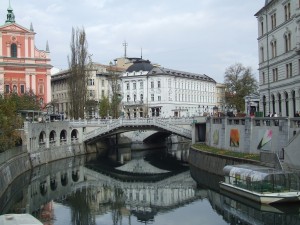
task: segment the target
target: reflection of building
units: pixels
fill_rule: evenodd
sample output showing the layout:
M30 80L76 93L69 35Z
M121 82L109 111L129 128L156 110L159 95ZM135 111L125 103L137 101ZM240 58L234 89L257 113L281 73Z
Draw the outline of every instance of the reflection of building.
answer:
M264 114L265 117L269 112L272 113L276 112L278 115L294 117L295 112L300 110L300 54L300 24L299 19L300 13L299 9L300 5L300 1L286 1L282 0L278 1L270 0L266 0L264 6L255 15L258 21L258 36L259 58L259 72L260 94L260 109Z
M35 33L32 26L28 29L16 23L13 9L9 6L6 20L4 25L0 26L0 94L14 92L20 94L24 94L31 91L38 97L41 107L44 107L46 103L51 102L50 87L50 69L51 69L48 44L45 50L38 50L35 46Z
M204 74L197 74L175 70L165 68L151 64L149 60L138 59L123 73L122 78L123 98L122 103L125 116L130 118L141 117L166 117L173 116L177 117L184 116L194 116L203 114L204 110L209 113L212 113L213 108L216 104L215 96L216 88L216 82L211 78Z

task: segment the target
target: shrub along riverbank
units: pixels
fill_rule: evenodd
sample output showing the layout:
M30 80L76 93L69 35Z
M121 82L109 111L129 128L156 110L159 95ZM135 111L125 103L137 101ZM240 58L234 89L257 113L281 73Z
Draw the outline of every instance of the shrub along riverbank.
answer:
M195 149L200 149L198 150L209 152L218 155L229 156L238 158L247 159L253 160L260 161L260 155L258 154L237 152L228 150L221 149L209 146L208 146L205 144L203 144L197 143L191 146Z

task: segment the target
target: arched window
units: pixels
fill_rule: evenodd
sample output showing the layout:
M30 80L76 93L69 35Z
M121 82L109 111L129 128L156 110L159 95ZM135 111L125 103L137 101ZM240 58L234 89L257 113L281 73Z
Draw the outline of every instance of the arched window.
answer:
M17 46L14 42L12 45L11 43L11 57L15 57L16 59L17 55Z

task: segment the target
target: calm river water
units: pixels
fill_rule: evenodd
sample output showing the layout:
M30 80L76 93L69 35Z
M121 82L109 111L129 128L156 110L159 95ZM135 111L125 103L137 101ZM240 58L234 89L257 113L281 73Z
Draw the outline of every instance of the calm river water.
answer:
M196 224L207 225L242 224L263 224L278 225L285 224L289 225L300 224L300 205L292 205L276 207L259 205L247 202L243 199L236 199L236 196L228 196L219 192L218 182L222 179L189 166L186 162L188 155L188 147L175 145L168 149L161 149L132 151L128 149L118 149L119 158L115 157L115 153L100 157L93 155L79 157L62 160L44 165L26 173L19 177L15 181L0 198L0 214L11 213L23 213L27 212L35 216L46 225L107 225L111 224L126 225L154 224L161 225L192 225Z

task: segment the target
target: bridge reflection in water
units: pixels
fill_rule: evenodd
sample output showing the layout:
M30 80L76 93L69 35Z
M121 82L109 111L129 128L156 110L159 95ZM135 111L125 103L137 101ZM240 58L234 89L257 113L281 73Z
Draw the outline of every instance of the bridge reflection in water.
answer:
M286 212L284 208L266 207L248 204L219 193L218 182L221 178L204 172L192 167L183 162L188 155L186 149L176 150L174 145L168 154L160 149L155 150L149 155L147 151L132 153L131 161L121 165L117 162L107 159L99 159L94 156L84 156L59 161L36 168L32 171L24 173L11 185L0 199L0 214L12 212L27 212L36 216L46 224L138 224L142 223L165 224L201 224L202 220L209 224L300 224L299 207L294 205Z

